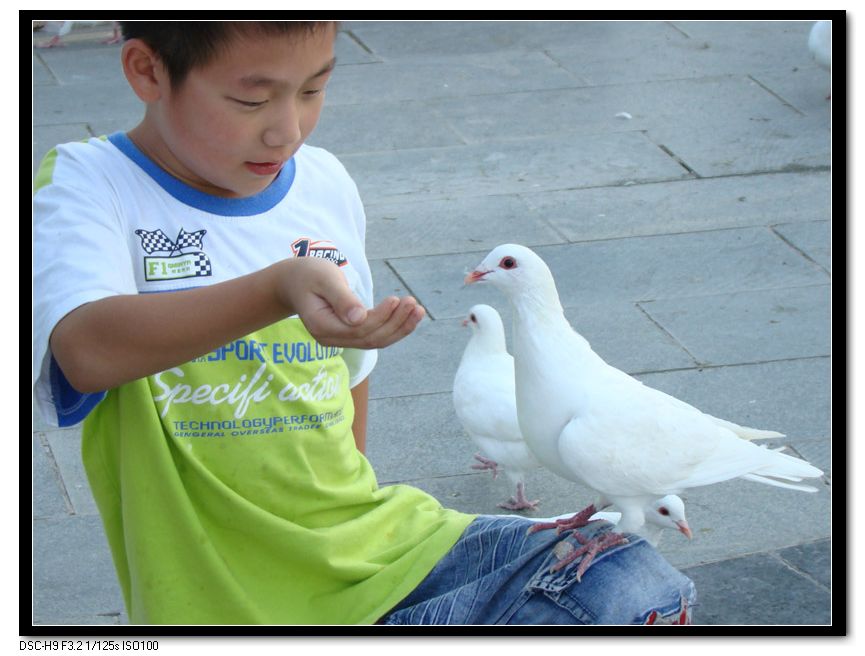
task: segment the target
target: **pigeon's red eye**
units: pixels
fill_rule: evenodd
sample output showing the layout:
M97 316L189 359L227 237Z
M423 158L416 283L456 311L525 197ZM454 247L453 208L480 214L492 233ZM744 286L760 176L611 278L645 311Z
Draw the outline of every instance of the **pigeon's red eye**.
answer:
M659 513L664 516L669 516L670 512L666 507L662 507L660 508L659 509Z
M477 320L475 314L471 313L470 318L471 322L476 323L477 323Z
M499 266L502 268L507 270L511 269L516 268L517 264L516 260L513 257L507 256L501 259Z

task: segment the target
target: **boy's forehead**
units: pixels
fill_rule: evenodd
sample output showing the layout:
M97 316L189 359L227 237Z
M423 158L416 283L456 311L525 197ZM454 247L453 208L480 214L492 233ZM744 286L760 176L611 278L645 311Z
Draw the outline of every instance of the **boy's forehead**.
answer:
M203 67L202 72L211 79L215 76L245 87L265 87L289 81L303 82L323 75L331 71L335 64L334 48L335 34L333 30L319 30L311 33L286 35L238 35L209 61Z
M241 77L237 80L240 85L247 88L252 88L269 87L273 86L280 81L261 73L253 73ZM309 76L310 80L324 75L332 70L336 63L336 58L334 57L327 61L324 65Z

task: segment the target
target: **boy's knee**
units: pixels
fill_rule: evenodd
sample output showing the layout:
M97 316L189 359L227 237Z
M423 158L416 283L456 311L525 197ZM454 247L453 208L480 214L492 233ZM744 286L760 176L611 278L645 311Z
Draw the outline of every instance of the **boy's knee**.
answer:
M556 573L549 570L556 561L556 554L550 554L529 584L530 590L543 595L563 611L572 615L577 624L689 624L696 599L696 591L692 581L672 566L645 540L636 536L629 536L629 542L598 554L578 582L576 576L579 559Z

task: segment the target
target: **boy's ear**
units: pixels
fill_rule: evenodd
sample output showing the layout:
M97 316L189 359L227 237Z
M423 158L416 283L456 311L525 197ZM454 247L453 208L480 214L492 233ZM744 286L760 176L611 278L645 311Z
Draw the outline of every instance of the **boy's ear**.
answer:
M131 39L124 43L121 52L121 62L124 73L133 91L144 103L150 103L159 99L168 85L168 76L160 59L152 49L141 39Z

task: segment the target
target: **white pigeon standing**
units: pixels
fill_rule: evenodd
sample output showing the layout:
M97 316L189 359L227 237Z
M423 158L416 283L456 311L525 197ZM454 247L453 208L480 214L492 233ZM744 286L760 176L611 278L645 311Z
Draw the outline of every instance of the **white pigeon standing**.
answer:
M832 20L824 20L815 22L810 31L808 41L808 47L812 57L819 66L831 72L831 56L832 24ZM827 98L831 98L831 91Z
M503 323L497 311L488 305L476 305L471 308L468 318L462 323L471 327L471 335L463 354L453 383L453 403L458 418L464 429L483 454L474 455L481 465L473 465L474 469L492 469L495 478L498 465L502 465L504 472L516 489L515 496L498 506L510 510L535 510L539 501L529 501L525 495L525 476L528 471L539 466L526 445L520 432L516 412L513 357L507 352Z
M514 311L514 336L515 385L518 420L525 442L542 465L563 477L587 485L615 504L623 514L615 532L599 535L560 559L557 569L583 556L577 571L578 580L599 551L627 541L623 533L636 532L645 524L645 507L656 498L739 477L771 485L811 492L816 488L796 484L804 478L818 478L823 472L805 461L753 444L736 433L748 431L730 422L717 419L669 395L649 387L603 361L567 322L550 269L538 255L522 245L506 244L494 248L465 280L467 284L487 281L508 296ZM567 528L583 527L596 509L593 504L573 517ZM585 540L575 531L576 540Z
M679 531L689 539L692 539L692 532L685 516L684 502L679 496L671 494L651 502L645 511L646 517L646 523L636 532L654 546L658 546L663 530L670 529ZM599 511L590 516L590 521L600 519L616 524L621 520L621 513L613 511Z

